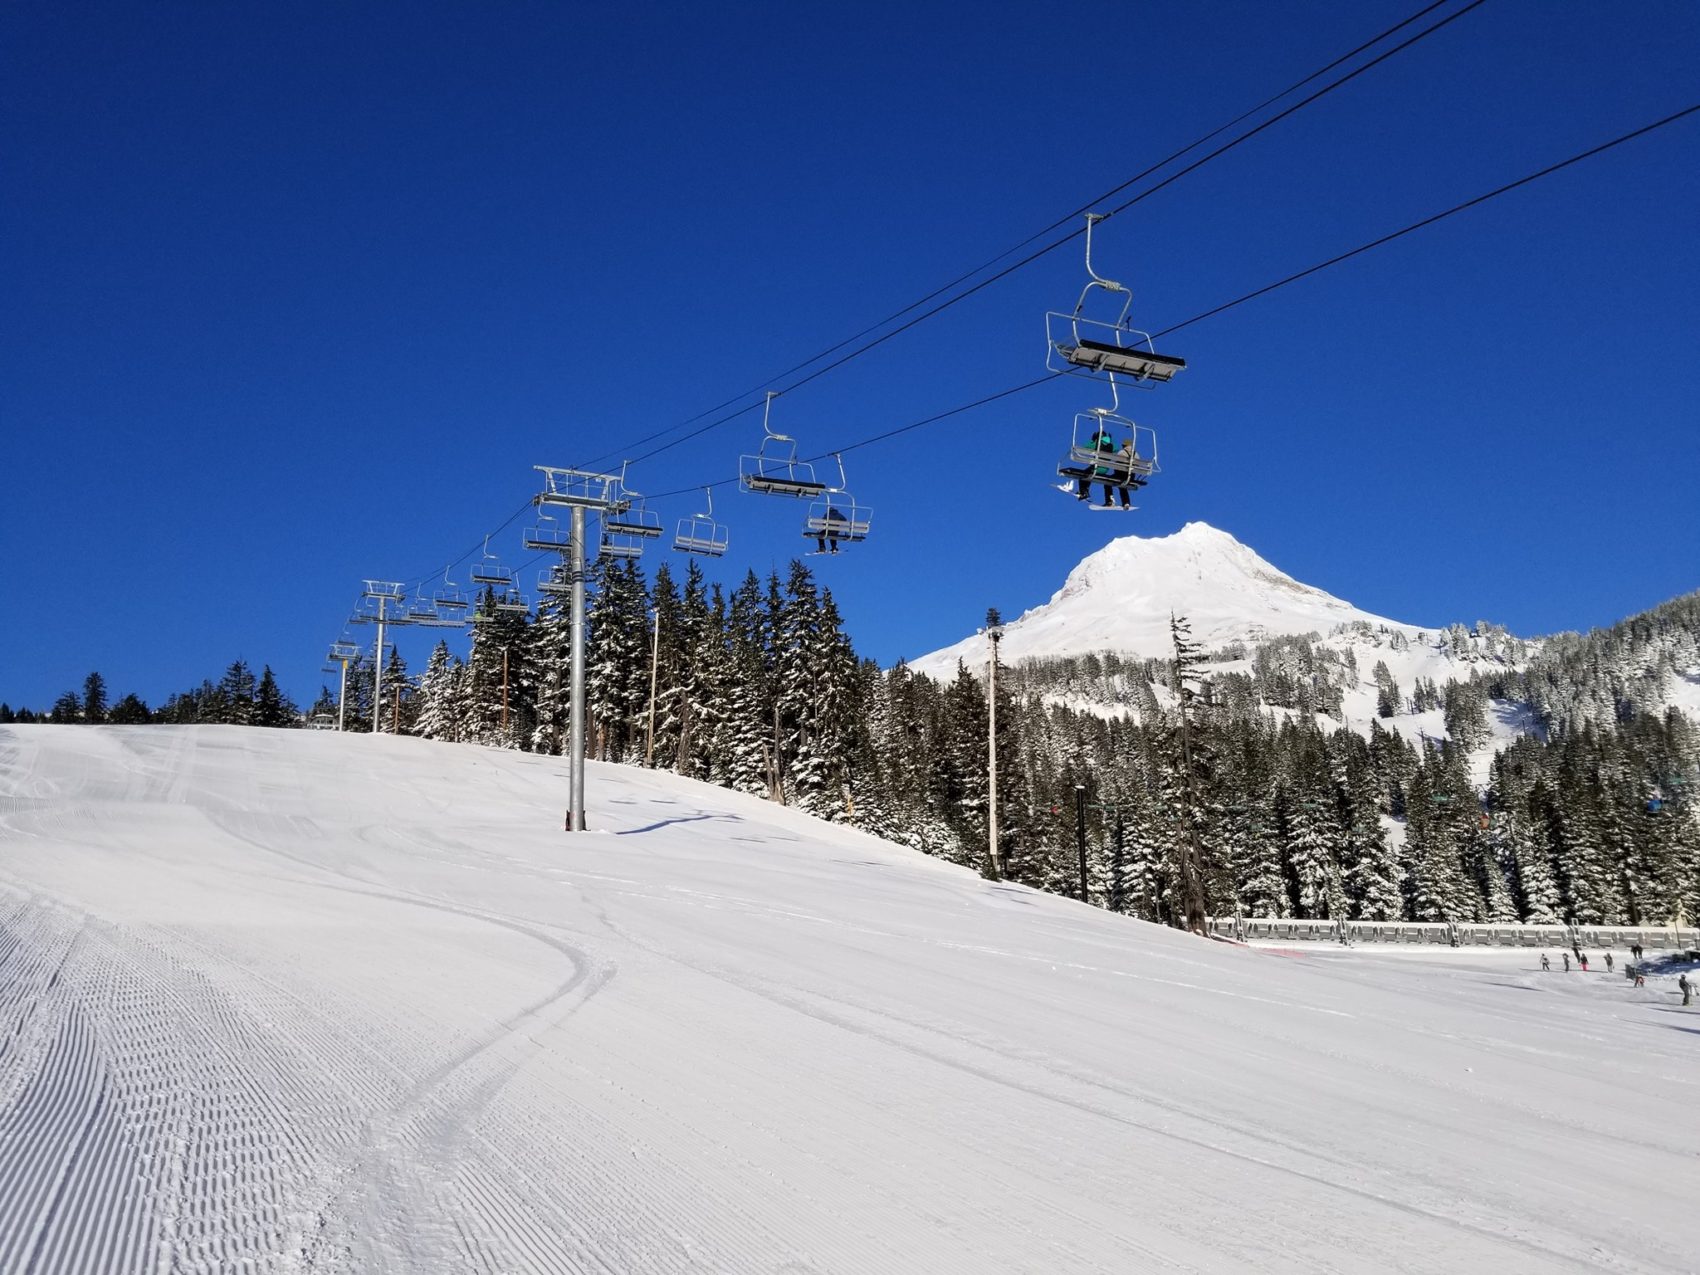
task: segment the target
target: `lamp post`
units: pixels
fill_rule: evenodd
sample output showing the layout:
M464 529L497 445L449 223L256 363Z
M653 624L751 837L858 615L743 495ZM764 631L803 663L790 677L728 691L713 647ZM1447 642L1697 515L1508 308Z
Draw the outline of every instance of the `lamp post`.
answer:
M1082 902L1088 902L1088 875L1086 841L1086 785L1077 783L1075 787L1078 861L1079 879L1079 897Z
M1001 618L997 608L990 608L987 614L986 634L989 641L989 660L988 693L989 702L988 729L988 851L987 874L992 881L1002 879L1004 871L999 842L998 806L997 695L998 645L1002 636Z

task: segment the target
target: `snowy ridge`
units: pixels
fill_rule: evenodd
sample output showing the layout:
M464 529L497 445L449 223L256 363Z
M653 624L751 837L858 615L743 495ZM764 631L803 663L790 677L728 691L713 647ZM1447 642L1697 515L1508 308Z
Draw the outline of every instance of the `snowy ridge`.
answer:
M1208 942L977 875L766 802L656 772L591 764L589 835L561 833L562 759L396 738L220 727L0 727L0 1268L43 1275L166 1271L803 1273L1237 1271L1683 1270L1700 1244L1688 1125L1700 1088L1671 987L1538 972L1533 951L1421 957L1265 952Z
M1276 635L1314 633L1326 636L1338 625L1357 622L1415 637L1423 630L1374 615L1286 575L1229 534L1199 521L1165 537L1121 536L1080 562L1050 601L1007 623L1001 649L1005 660L1109 652L1162 657L1170 653L1169 615L1184 615L1192 625L1193 637L1209 649L1235 641L1257 642ZM945 679L953 675L959 658L971 665L984 660L984 639L975 636L910 662L915 670Z

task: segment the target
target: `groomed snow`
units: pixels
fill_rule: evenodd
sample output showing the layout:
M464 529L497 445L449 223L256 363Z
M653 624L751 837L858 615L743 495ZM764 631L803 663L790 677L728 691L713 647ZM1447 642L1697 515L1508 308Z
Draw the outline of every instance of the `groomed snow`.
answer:
M847 1272L1433 1271L1688 1270L1696 1265L1700 1011L1682 1011L1668 988L1530 970L1535 953L1418 959L1248 949L1202 941L965 872L766 803L641 770L590 768L592 834L561 832L565 774L561 760L409 740L231 728L0 727L0 1271Z

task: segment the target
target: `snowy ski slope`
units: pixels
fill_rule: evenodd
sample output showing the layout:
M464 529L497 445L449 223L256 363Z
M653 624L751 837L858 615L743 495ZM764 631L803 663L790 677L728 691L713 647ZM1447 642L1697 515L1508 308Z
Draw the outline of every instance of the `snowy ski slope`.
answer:
M591 767L592 834L560 832L565 775L561 760L407 740L231 728L0 727L0 1271L724 1272L1559 1271L1696 1269L1700 1012L1680 1010L1667 989L1517 968L1533 954L1440 960L1283 954L1208 943L974 875L754 799L639 770Z

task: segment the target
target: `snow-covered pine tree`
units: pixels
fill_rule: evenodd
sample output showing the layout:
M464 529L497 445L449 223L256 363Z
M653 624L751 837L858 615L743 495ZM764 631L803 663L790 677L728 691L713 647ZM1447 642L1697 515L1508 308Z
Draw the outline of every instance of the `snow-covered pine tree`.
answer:
M1203 934L1208 916L1208 901L1205 895L1205 855L1203 832L1206 819L1203 785L1210 771L1210 756L1200 728L1209 699L1202 671L1202 650L1191 636L1190 626L1184 617L1171 615L1171 640L1174 653L1171 685L1176 701L1172 763L1180 823L1178 877L1180 914L1184 928Z
M637 754L641 739L640 717L648 693L649 649L648 599L634 560L599 559L595 572L595 594L589 613L586 658L586 697L595 737L592 749L601 760L627 761Z
M451 653L445 640L440 640L429 657L417 691L417 713L414 725L415 732L422 738L452 743L458 739L455 707L457 686L462 665Z
M254 697L256 682L251 670L244 661L238 660L228 667L219 685L220 700L217 717L208 719L230 724L249 725L253 723L254 713Z
M780 760L775 748L774 713L774 689L771 618L776 608L777 581L772 582L766 598L756 573L750 571L730 600L725 643L727 677L716 680L716 706L724 754L720 761L729 785L739 791L763 794L776 801L782 799ZM686 586L686 610L690 610L691 589Z
M658 625L655 644L654 703L645 702L646 763L662 769L674 769L679 763L683 700L687 670L686 659L687 646L680 595L668 565L662 562L657 568L650 592L650 600ZM700 581L701 570L693 560L689 565ZM653 719L653 732L648 726Z

